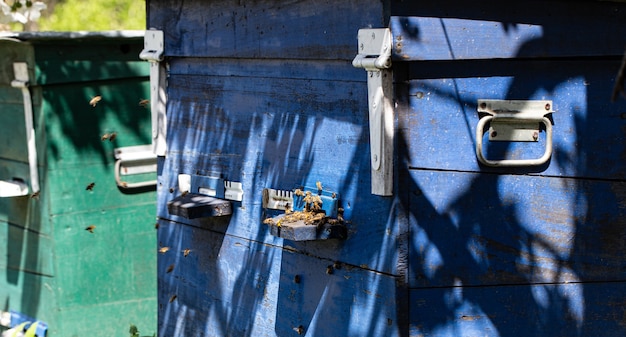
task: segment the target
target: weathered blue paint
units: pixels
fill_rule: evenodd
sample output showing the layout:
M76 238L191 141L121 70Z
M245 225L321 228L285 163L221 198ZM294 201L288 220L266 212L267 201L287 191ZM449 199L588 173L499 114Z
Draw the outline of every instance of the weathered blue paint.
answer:
M159 245L171 248L159 257L159 334L170 336L496 336L576 336L624 334L625 210L623 123L626 103L608 101L624 44L624 4L608 2L517 2L509 12L491 2L444 1L435 3L360 1L173 1L149 1L149 26L164 30L168 66L168 154L159 160ZM474 147L478 99L553 100L554 153L547 165L531 168L488 168L477 164ZM352 67L358 28L387 26L393 30L396 115L395 194L391 198L371 195L366 73ZM262 190L315 186L317 181L341 196L337 207L344 208L348 231L346 240L292 241L275 237L262 219L277 213L261 209ZM166 204L178 196L177 174L215 175L244 184L243 200L232 202L232 216L190 219L169 214ZM543 154L546 133L542 130L537 143L490 143L484 135L485 151L490 158L533 158Z

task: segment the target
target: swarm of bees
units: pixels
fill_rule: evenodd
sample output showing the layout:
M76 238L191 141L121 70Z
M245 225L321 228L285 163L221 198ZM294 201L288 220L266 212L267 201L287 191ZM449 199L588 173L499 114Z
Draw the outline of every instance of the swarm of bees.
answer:
M268 218L263 221L265 224L274 225L280 227L282 223L291 223L299 221L303 221L309 225L322 225L327 217L325 213L322 209L322 200L320 196L314 195L309 191L304 192L298 188L293 193L297 196L303 196L303 200L305 203L304 210L300 211L294 211L286 210L284 216L277 221L272 218Z

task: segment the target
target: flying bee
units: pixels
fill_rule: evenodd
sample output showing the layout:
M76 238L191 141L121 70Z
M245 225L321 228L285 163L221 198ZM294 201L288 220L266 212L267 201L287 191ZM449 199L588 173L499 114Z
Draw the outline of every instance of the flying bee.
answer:
M95 228L97 227L95 225L91 225L85 228L85 230L89 231L91 233L93 233Z
M88 184L86 188L86 190L93 191L93 189L95 185L95 183L93 182L89 184Z
M109 133L106 133L101 136L101 141L105 141L105 140L109 139L110 135Z
M112 142L116 139L117 135L117 133L115 132L113 132L109 134L108 140L111 142Z
M33 194L31 194L30 198L33 199L37 199L37 200L39 199L40 191L38 191L34 192Z
M149 103L150 101L147 99L141 99L139 102L139 106L146 107Z
M170 248L168 247L161 247L160 249L159 247L159 252L162 253L162 254L167 252Z
M172 295L169 300L169 303L172 303L175 299L176 301L177 295Z
M300 336L301 335L304 333L304 327L301 325L297 327L294 327L293 330L297 332Z
M172 272L175 266L175 264L170 264L172 265L169 265L166 271L166 273L168 273Z
M186 257L190 254L191 250L192 249L185 249L182 251L184 255L184 257Z
M155 229L158 229L159 228L159 224L157 221L154 226Z
M95 107L99 101L100 102L102 99L103 98L99 95L95 95L89 102L89 104L93 107Z

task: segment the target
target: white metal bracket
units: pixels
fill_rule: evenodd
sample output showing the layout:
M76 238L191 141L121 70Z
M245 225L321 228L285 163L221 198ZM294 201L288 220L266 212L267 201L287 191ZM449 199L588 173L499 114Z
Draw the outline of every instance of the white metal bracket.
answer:
M393 156L394 122L393 93L393 75L391 67L392 38L390 28L380 29L360 29L358 33L358 54L354 59L352 63L354 67L364 68L367 72L370 136L372 184L372 194L384 196L389 196L393 194Z
M487 166L496 167L511 167L536 166L545 164L551 158L553 143L552 138L552 122L545 116L554 112L552 101L548 100L497 100L479 99L477 103L477 111L483 115L479 120L476 130L476 155L479 162ZM487 159L483 153L483 136L485 127L489 122L489 141L526 142L537 142L539 136L541 123L545 126L546 136L546 144L544 153L540 158L532 159L513 159L493 160Z
M141 60L145 60L150 62L150 84L151 96L150 100L151 104L152 128L152 150L158 156L164 156L167 150L166 141L167 126L166 121L166 74L165 67L162 63L164 56L164 44L163 31L157 30L147 30L144 39L144 48L139 56Z
M154 172L156 177L157 167L157 156L152 152L151 145L139 145L137 146L130 146L118 148L114 150L116 160L114 173L117 186L122 189L131 189L142 188L152 186L156 186L157 182L156 180L151 180L140 182L127 183L121 180L121 176L135 175Z
M40 191L38 172L37 153L35 139L35 135L33 119L33 114L32 101L29 86L28 64L24 62L17 62L13 64L15 79L11 82L11 86L15 88L21 89L23 98L24 111L26 135L26 139L28 152L28 158L30 174L30 185L33 193ZM17 194L11 196L24 195L29 192L20 182L4 182L5 188L9 186L13 186L13 189Z

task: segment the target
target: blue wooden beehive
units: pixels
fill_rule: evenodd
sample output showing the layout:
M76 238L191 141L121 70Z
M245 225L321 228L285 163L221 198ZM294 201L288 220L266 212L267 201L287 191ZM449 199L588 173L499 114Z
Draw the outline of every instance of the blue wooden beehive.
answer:
M148 1L148 26L163 32L161 69L167 69L166 95L167 149L161 148L158 197L159 245L170 248L158 258L159 302L159 335L170 336L623 336L625 332L626 249L624 132L626 100L610 101L626 40L626 4L617 2L583 1L515 2L504 5L488 1L468 2L452 0L434 2L341 0L337 1ZM337 197L338 214L312 215L346 229L346 238L326 237L315 232L305 239L280 237L279 222L265 221L292 209L293 195L300 187ZM230 211L217 213L218 203Z

